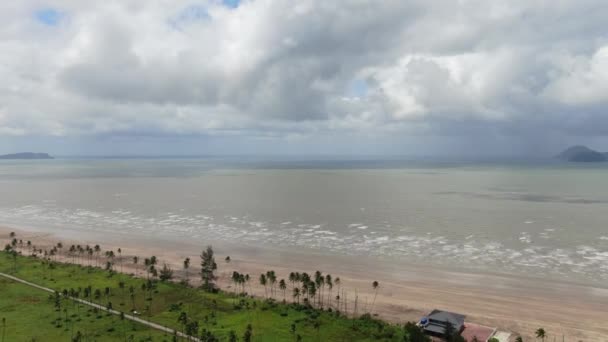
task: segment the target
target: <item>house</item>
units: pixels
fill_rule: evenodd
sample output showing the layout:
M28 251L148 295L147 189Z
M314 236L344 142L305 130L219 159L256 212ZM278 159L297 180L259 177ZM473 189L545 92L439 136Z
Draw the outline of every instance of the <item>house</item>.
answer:
M438 310L433 310L427 317L422 318L419 324L425 333L433 336L444 337L446 334L446 329L451 326L452 331L460 334L464 328L464 324L465 316L461 314Z

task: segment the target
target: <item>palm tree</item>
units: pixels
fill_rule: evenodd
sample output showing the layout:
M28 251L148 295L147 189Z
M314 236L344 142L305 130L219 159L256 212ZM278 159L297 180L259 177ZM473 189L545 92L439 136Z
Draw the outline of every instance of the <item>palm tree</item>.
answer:
M536 333L536 338L542 338L540 339L544 342L544 340L546 336L546 331L542 328L538 328L540 329L537 329L535 333Z
M265 274L261 274L259 278L259 280L260 284L264 286L265 292L265 296L267 299L267 278Z
M96 245L95 244L94 249L96 256L96 267L98 267L99 257L99 256L101 249L99 245Z
M375 303L377 295L379 284L377 281L374 281L372 284L372 286L375 292L374 295L374 297L371 309L371 313L373 313L373 310Z
M332 276L329 274L327 274L325 278L325 283L328 287L329 289L327 299L327 303L328 307L331 307L331 297L333 286Z
M289 276L289 280L292 286L292 290L294 288L294 284L296 280L296 274L294 272L290 272Z
M319 299L317 300L318 304L322 307L321 300L322 287L324 286L324 278L321 272L317 270L315 273L315 283L316 287L319 291L318 290L319 295Z
M299 304L300 290L298 287L294 287L293 290L293 298L296 299L298 304Z
M187 284L189 280L189 277L188 270L190 266L190 258L188 257L184 259L183 263L183 267L185 271L185 275L184 282Z
M146 276L147 278L145 279L149 279L149 275L151 263L149 258L145 258L144 263L146 271Z
M88 250L87 248L87 252L89 263L88 261L88 266L91 267L92 261L93 249L88 246L87 245Z
M518 336L515 341L516 342L523 342L523 338L520 336Z
M340 298L341 300L340 293L340 288L341 282L340 277L336 277L334 280L334 283L337 287L338 285L337 293L338 293L336 297L337 305L337 309L340 310Z
M135 311L135 288L132 286L130 286L129 289L130 297L132 304L132 311ZM85 292L86 294L86 291Z
M237 272L235 271L234 270L231 278L232 282L234 285L234 294L236 298L237 286L239 283L241 275Z
M182 330L185 334L186 333L185 329L187 324L188 324L188 318L187 313L182 311L180 314L179 314L177 322L182 324Z
M269 281L271 290L271 297L274 297L274 291L276 280L277 279L276 276L275 272L272 270L267 273L267 277Z
M117 251L119 256L120 270L121 268L120 272L123 273L122 262L122 252L121 248L118 248Z
M121 296L123 301L120 303L118 304L123 305L124 305L124 294L125 282L123 281L119 281L118 285L121 290Z
M285 296L286 288L287 288L286 283L284 279L281 279L279 283L279 287L283 292L283 298L284 296L283 302L287 301L285 300Z
M136 275L138 275L138 267L137 267L139 259L137 256L134 256L133 259L133 264L135 265Z

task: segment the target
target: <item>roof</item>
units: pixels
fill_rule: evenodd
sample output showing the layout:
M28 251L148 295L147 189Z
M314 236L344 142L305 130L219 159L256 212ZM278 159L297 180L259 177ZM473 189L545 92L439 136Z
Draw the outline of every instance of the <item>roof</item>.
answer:
M455 331L460 332L464 325L465 315L460 314L446 311L437 310L433 310L428 316L429 322L428 326L423 327L425 331L441 335L445 334L445 328L448 323L452 325Z
M437 310L433 310L428 316L428 318L434 320L444 322L449 322L456 328L461 327L464 323L465 317L467 316L461 314L445 311Z

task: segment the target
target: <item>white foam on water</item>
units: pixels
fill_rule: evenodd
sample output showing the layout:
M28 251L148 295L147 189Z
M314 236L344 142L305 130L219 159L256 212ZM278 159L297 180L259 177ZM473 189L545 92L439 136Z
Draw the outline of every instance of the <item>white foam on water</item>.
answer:
M544 238L541 243L532 245L532 234L528 232L516 233L515 246L506 241L495 241L476 234L471 234L464 237L447 237L433 232L415 233L415 229L382 230L370 232L367 226L362 223L350 223L347 230L332 230L330 224L303 223L292 226L290 220L279 224L262 221L248 216L222 216L217 219L204 213L188 214L179 211L160 214L156 216L144 216L125 210L106 212L83 209L62 209L51 206L29 206L13 208L0 208L0 222L21 222L25 225L38 226L52 225L57 227L70 226L85 230L102 231L133 230L144 234L173 233L193 239L213 239L231 241L237 240L249 243L271 244L288 247L293 246L328 250L349 255L393 256L403 260L417 260L459 265L486 270L522 271L538 274L549 273L571 277L584 276L593 279L608 279L608 250L591 242L570 247L552 248ZM548 228L539 233L539 237L547 237L555 228ZM598 240L608 241L608 236L600 236Z

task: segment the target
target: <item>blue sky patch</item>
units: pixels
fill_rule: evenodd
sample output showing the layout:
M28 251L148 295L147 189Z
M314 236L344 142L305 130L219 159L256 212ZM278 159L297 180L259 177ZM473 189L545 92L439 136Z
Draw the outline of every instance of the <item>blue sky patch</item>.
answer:
M180 11L177 15L169 19L169 25L178 30L181 30L185 26L191 23L199 21L208 20L211 18L205 6L197 5L192 5L186 7Z
M222 3L227 7L233 8L237 8L239 6L240 2L240 0L222 0Z
M358 97L362 97L366 96L369 87L366 81L361 79L355 79L349 84L348 93L351 96Z
M34 14L35 19L44 24L50 26L55 26L59 24L63 16L61 12L52 8L46 8L44 9L37 10Z

